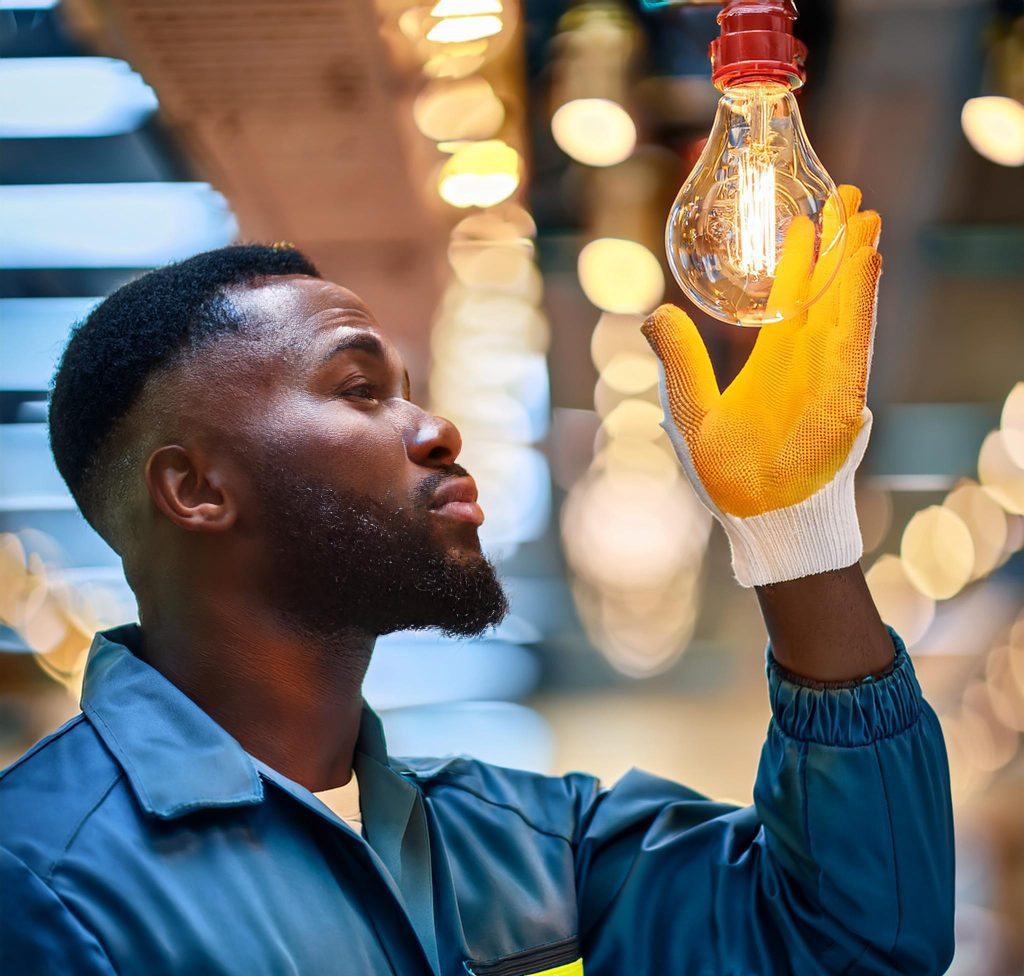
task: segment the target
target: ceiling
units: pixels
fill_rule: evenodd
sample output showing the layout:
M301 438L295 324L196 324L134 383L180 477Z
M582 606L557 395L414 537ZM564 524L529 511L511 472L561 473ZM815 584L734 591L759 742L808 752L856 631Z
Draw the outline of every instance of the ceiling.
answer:
M307 251L324 275L348 286L368 302L404 353L413 376L423 376L426 363L425 335L444 280L444 224L422 188L429 175L421 138L412 126L411 103L419 84L417 73L394 64L379 30L380 13L372 0L300 0L286 4L261 0L178 0L170 5L136 0L65 0L64 12L79 37L94 51L128 60L156 91L160 101L160 119L197 176L208 181L227 197L238 219L242 240L291 241Z
M444 243L458 213L438 202L430 184L441 156L412 126L412 102L423 80L401 37L381 23L406 5L389 0L301 0L287 5L266 0L185 0L157 5L135 0L64 0L63 16L80 48L127 59L156 90L162 107L147 136L160 150L141 154L156 179L169 171L209 181L226 196L238 219L242 239L292 241L310 253L324 274L352 288L368 302L398 344L421 395L427 378L429 324L446 278ZM982 85L982 35L991 6L983 0L900 0L884 3L802 2L799 29L811 46L810 79L802 102L812 142L836 179L863 186L867 204L883 212L886 267L873 386L875 402L996 400L1016 379L1013 363L1024 357L1016 305L1006 299L1014 279L1024 273L1024 196L1020 172L985 162L968 148L959 130L959 106ZM588 408L594 376L577 340L594 316L572 281L576 253L587 232L586 185L594 179L554 148L548 128L551 41L567 3L525 0L521 33L525 83L519 93L531 143L529 197L541 238L541 255L569 341L554 340L552 363L554 405ZM672 5L649 9L638 3L634 8L644 31L643 73L648 77L637 100L647 136L675 149L705 126L714 99L687 116L680 82L703 81L706 44L714 28L715 8ZM740 367L752 336L707 321L701 323L725 376ZM138 140L124 139L118 154L105 154L106 180L131 167L140 180ZM967 317L974 337L972 361L953 354ZM75 289L65 273L63 294L98 294L108 289ZM992 226L1016 228L1010 238L992 238ZM570 299L557 298L560 272ZM94 282L114 286L117 273ZM1001 269L984 255L1000 256Z

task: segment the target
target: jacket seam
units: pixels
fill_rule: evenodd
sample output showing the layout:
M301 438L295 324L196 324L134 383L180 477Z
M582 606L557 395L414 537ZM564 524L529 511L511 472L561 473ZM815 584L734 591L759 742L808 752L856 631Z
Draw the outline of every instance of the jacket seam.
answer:
M879 775L887 801L885 805L887 813L886 821L889 828L890 847L896 891L897 921L892 942L887 951L890 956L898 943L903 919L902 914L899 910L900 898L899 894L900 884L898 861L895 850L895 837L892 819L891 806L888 801L888 797L882 765L878 760L878 752L874 749L876 763ZM864 940L861 951L842 972L839 976L848 976L854 972L871 949L871 944Z
M65 723L63 727L42 739L33 746L29 750L0 772L0 780L2 780L23 764L71 731L81 725L85 717L83 712L79 712Z
M38 880L52 896L66 913L78 924L80 928L94 939L101 952L110 970L116 976L118 969L114 964L105 945L97 932L93 931L61 896L48 879L40 876L35 872L20 858L4 846L5 851L24 868L27 873ZM109 792L108 788L104 795Z
M536 832L564 841L572 848L573 844L572 839L554 831L540 827L527 818L520 808L493 799L481 794L470 788L461 784L451 783L438 783L437 785L442 788L447 787L460 790L492 806L507 810L515 814L529 827Z
M798 748L797 771L800 787L802 831L808 842L808 846L816 868L815 891L819 906L822 902L821 892L822 872L813 851L813 842L811 836L811 827L809 795L807 780L808 744L801 741Z
M816 846L811 831L810 802L807 782L808 746L812 743L800 742L800 753L798 761L798 773L800 781L802 827L808 844L808 848L815 866L814 899L820 910L825 911L822 887L825 877L814 851ZM848 976L854 966L858 965L867 951L866 943L848 965L844 967L839 976ZM822 932L820 934L826 938L834 945L839 946L838 941Z
M817 691L831 691L852 690L881 681L892 676L903 667L903 659L898 653L894 653L893 661L883 670L861 678L845 681L819 681L796 674L783 666L772 656L769 665L769 674L773 669L780 679L795 686Z
M79 820L73 827L62 847L59 854L54 858L46 874L42 879L49 887L52 881L53 876L61 862L68 852L89 818L94 814L120 780L123 774L121 769L117 769L112 780L104 789L96 800L85 812Z
M895 831L892 816L892 805L889 799L889 791L887 787L885 772L876 748L875 758L880 778L886 798L887 823L889 828L890 848L895 883L897 920L892 943L888 950L891 954L899 943L904 915L900 908L902 903L901 892L901 882L898 857L895 848Z
M88 715L90 722L97 723L101 726L111 742L115 744L118 750L114 754L117 760L126 771L132 774L131 781L134 787L140 794L146 806L152 806L148 793L142 785L139 779L139 775L129 757L111 727L99 713L90 708Z
M483 959L472 958L468 960L475 968L481 966L490 967L511 960L519 961L520 957L528 956L538 951L560 947L574 948L579 959L581 950L579 934L570 936L530 946L505 955ZM530 960L526 959L524 963L529 964Z
M906 726L878 735L866 741L857 743L826 741L810 738L803 738L786 730L777 716L773 715L771 719L781 735L794 742L807 745L816 745L830 748L847 749L872 748L879 743L901 736L911 731L920 724L922 712L919 706L914 717Z

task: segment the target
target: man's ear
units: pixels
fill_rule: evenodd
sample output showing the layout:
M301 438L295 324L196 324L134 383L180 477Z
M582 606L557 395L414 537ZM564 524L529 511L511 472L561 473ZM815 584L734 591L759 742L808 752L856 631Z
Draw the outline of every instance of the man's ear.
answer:
M145 480L149 494L157 508L176 525L188 531L218 532L227 530L233 525L237 516L237 508L233 494L228 488L224 467L211 463L202 451L177 445L167 445L156 450L148 458L145 469Z

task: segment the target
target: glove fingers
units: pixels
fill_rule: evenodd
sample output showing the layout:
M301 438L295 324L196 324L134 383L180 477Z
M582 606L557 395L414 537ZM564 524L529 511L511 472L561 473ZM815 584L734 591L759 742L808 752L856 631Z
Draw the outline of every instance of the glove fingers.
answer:
M838 187L837 195L831 197L827 200L823 211L821 239L822 247L828 247L829 243L834 241L842 226L844 219L848 227L858 211L862 197L861 191L855 186L844 184ZM820 254L813 273L810 289L811 295L820 294L827 282L833 279L844 253L851 253L847 247L841 246L844 242L840 241L837 245L832 247Z
M809 346L816 347L832 342L840 322L841 309L840 304L841 283L850 260L864 248L877 248L881 227L881 219L877 212L869 210L852 214L848 223L842 261L835 276L823 295L810 308L808 314L807 341ZM809 362L822 361L812 348L809 353Z
M843 373L838 385L849 398L848 407L851 416L857 416L864 405L874 341L878 287L883 263L881 255L871 246L862 246L844 265L840 287L840 301L836 348L831 359Z
M875 210L865 210L852 215L848 223L845 253L849 256L855 255L862 247L867 246L877 249L881 230L881 217Z
M823 211L822 230L822 240L827 242L832 240L841 227L844 221L848 224L858 211L862 200L862 192L858 187L848 184L842 184L837 187L837 194L829 197L825 204Z
M858 212L862 201L862 192L859 187L851 184L840 184L837 188L838 195L843 205L846 221ZM834 198L830 198L825 208L826 219L838 220L843 218L837 211L834 204ZM834 226L830 229L834 231Z
M806 296L814 254L815 240L814 224L808 217L802 215L795 217L787 231L766 310L767 316L782 315L782 321L773 322L761 328L747 362L731 385L734 394L749 382L765 383L764 376L772 387L785 387L785 373L792 360L795 336L805 320L803 316L795 313L795 308Z
M881 267L881 256L869 245L863 245L844 262L834 289L836 296L832 301L834 308L829 318L815 321L813 328L808 328L806 350L812 387L818 397L828 398L838 419L852 423L864 407L873 344L877 290Z
M772 318L778 315L783 319L791 318L796 305L804 298L808 286L815 245L815 231L813 222L806 215L798 215L791 223L784 240L781 256L775 271L775 277L766 308L767 317Z
M712 365L702 338L691 319L679 308L670 304L664 304L648 316L640 329L663 365L667 397L673 420L684 434L697 429L707 412L720 395Z

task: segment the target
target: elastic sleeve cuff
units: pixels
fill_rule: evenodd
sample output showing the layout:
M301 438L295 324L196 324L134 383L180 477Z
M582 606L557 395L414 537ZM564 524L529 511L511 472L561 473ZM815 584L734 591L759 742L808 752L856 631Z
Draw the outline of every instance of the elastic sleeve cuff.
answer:
M887 628L894 644L895 658L890 668L882 676L866 678L851 685L821 685L795 676L786 671L776 662L770 644L767 653L767 667L770 700L775 722L783 734L796 740L843 747L863 746L904 732L917 722L923 697L904 643L892 628Z

